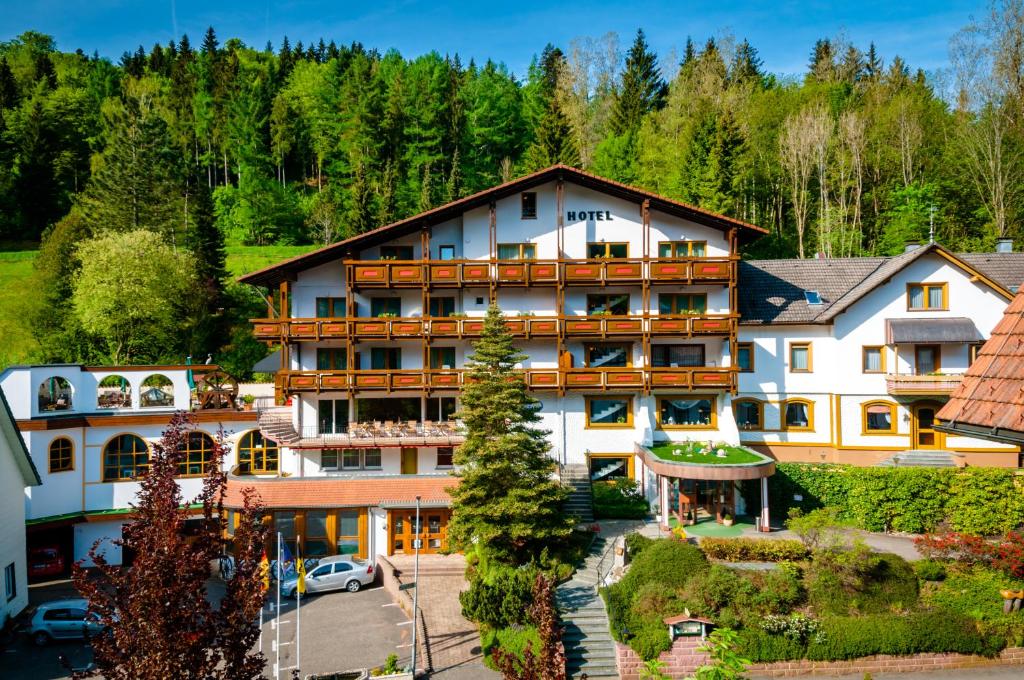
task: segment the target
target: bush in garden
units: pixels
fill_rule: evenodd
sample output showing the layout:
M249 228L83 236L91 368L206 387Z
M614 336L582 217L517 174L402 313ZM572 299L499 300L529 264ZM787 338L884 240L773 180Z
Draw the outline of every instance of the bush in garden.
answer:
M947 611L960 613L982 621L994 621L1004 619L1007 615L1003 614L1003 599L1000 594L1001 590L1024 590L1024 580L1011 579L1000 572L983 566L976 566L969 568L951 568L944 582L924 595L927 604ZM1019 620L1024 627L1024 618L1017 614L1010 616Z
M841 519L838 509L833 507L815 509L806 513L798 508L791 509L786 525L789 530L796 534L806 549L811 551L832 550L839 548L842 544L842 530L851 524Z
M467 590L458 594L463 616L472 621L496 628L501 628L525 622L528 608L532 602L533 581L537 571L530 569L513 569L505 567L492 567L485 578L480 577L473 580Z
M630 602L641 584L649 582L659 582L674 588L682 588L692 576L710 569L706 558L699 548L688 543L674 540L658 540L636 557L623 578L617 585L630 595Z
M807 558L808 550L801 541L782 539L735 538L714 538L710 537L701 539L699 546L708 558L733 562L756 561L770 562L789 561L797 561Z
M777 569L772 571L751 573L747 575L755 587L750 603L751 607L760 612L786 613L804 602L805 594L798 570Z
M624 540L627 554L631 560L636 558L644 550L655 542L655 539L643 535L637 532L633 532L626 535Z
M801 644L805 644L811 640L822 641L823 635L819 622L811 617L800 613L795 613L789 616L769 615L763 618L761 625L762 629L769 633L776 635L781 635Z
M691 608L705 615L711 615L731 605L741 598L741 590L746 590L744 599L749 599L751 584L738 576L732 569L718 565L712 565L709 570L693 577L686 586L684 590L684 595Z
M848 514L861 528L871 531L922 533L935 527L945 519L945 504L950 497L949 490L950 479L955 472L951 469L910 468L858 468L851 476L851 492L848 498Z
M941 562L930 559L923 559L914 563L913 567L920 580L925 581L941 581L945 579L947 573L946 566Z
M879 613L910 609L917 603L919 586L917 577L909 563L896 555L881 553L873 553L862 543L847 551L823 551L816 554L808 570L806 582L810 602L817 612L830 614L867 613Z
M997 468L965 468L957 471L951 482L947 504L947 513L950 525L955 531L986 536L998 535L1019 528L1024 522L1024 479L1014 473L1013 469Z
M952 560L968 564L985 564L1001 571L1011 578L1024 578L1024 532L1011 531L1000 539L988 540L975 535L959 533L950 533L938 535L928 535L915 539L915 545L922 554L930 558Z
M661 653L670 649L672 645L666 626L660 622L656 625L652 624L642 625L638 630L632 631L628 641L631 648L645 661L657 659Z
M618 479L610 481L594 483L592 487L594 516L598 519L616 518L629 519L645 519L649 513L648 503L643 495L637 482L630 479Z

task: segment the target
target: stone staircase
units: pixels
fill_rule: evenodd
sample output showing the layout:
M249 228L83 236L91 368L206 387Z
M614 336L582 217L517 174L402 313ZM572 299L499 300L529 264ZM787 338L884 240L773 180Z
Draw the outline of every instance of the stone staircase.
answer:
M919 450L904 450L885 459L878 464L879 467L931 467L935 468L948 467L956 467L953 452L942 450Z
M276 409L259 410L257 424L264 437L284 446L298 444L302 439L292 424L290 410L277 408Z
M561 477L562 481L572 487L572 491L562 507L567 514L576 516L580 523L589 523L594 521L592 499L592 491L589 470L586 465L567 465L562 468Z
M558 586L555 597L564 627L563 640L566 656L566 671L569 678L580 678L584 673L589 678L618 678L615 644L610 634L608 618L604 603L597 590L599 564L604 575L611 569L612 555L604 555L611 545L599 535L594 541L588 555L570 580Z

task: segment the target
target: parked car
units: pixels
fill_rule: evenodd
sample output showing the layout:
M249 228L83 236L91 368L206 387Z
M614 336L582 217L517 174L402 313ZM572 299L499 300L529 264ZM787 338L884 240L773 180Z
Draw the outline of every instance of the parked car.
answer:
M374 568L370 562L347 555L322 557L315 568L308 571L305 581L306 594L318 593L344 589L350 592L357 592L364 585L372 584L375 578ZM281 591L284 596L292 597L296 596L298 579L295 575L282 580Z
M31 619L28 634L36 645L44 646L54 640L81 639L97 635L105 628L95 615L87 611L88 603L85 599L66 599L43 603L38 606Z
M28 574L30 579L63 575L65 568L65 560L58 546L41 546L28 550Z

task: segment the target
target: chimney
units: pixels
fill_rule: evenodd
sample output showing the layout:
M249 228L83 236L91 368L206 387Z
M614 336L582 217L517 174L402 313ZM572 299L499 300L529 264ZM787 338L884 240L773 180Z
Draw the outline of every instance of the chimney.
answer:
M1013 253L1013 238L998 238L996 241L996 247L995 252L1000 253Z
M915 240L905 242L904 251L905 253L910 252L919 248L920 246L920 242Z
M817 259L821 260L826 259L825 253L822 251L817 251L815 255L815 259Z

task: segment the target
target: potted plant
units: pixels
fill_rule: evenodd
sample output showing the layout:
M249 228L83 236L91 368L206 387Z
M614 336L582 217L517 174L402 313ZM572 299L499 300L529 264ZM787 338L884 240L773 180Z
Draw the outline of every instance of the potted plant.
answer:
M243 410L248 411L253 410L253 406L255 399L254 395L250 394L246 394L242 396Z
M733 515L729 512L725 512L722 516L722 524L727 527L733 526L734 522Z

